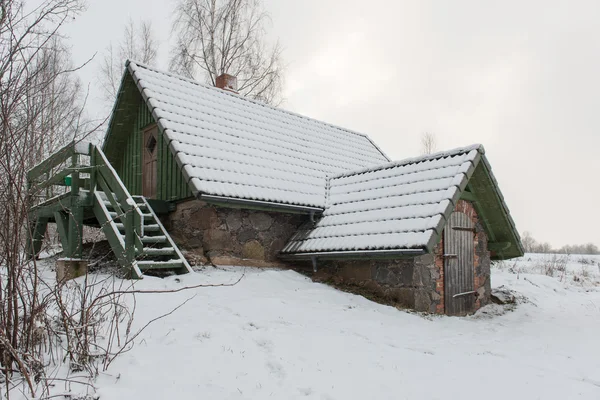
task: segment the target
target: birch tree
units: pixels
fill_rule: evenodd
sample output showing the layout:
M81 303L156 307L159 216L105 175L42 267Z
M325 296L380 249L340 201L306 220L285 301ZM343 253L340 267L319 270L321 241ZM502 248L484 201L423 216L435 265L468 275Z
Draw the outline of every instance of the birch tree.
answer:
M263 9L259 0L180 0L175 11L175 21L173 25L173 31L176 36L176 44L171 53L170 67L172 71L194 79L202 79L207 83L214 86L219 75L226 73L237 77L239 93L254 99L273 105L280 105L283 80L283 67L281 59L282 49L278 42L269 46L266 34L266 26L269 21L269 15Z
M99 82L103 92L103 97L109 106L114 103L120 84L126 60L133 60L144 64L151 65L155 65L158 49L158 43L154 35L151 21L142 20L137 23L130 19L124 29L123 37L120 43L116 44L111 43L106 50L100 66Z
M437 141L435 135L429 132L426 132L422 134L421 139L421 148L422 148L421 152L423 155L427 155L432 154L437 151Z

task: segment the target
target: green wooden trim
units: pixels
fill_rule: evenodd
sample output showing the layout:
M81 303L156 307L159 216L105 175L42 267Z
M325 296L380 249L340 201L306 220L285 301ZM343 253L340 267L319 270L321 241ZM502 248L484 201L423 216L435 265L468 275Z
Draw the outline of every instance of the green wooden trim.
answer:
M61 242L63 249L66 249L69 245L67 240L68 236L68 214L58 211L54 211L54 218L57 228L59 234L59 238Z
M28 257L32 259L37 257L41 250L48 222L47 218L36 217L30 225L30 229L27 242L26 251Z
M32 183L31 185L31 189L33 193L37 193L51 186L65 186L64 181L66 177L72 174L72 169L66 169L60 172L59 172L48 179L36 185Z
M69 159L69 157L75 154L75 146L73 142L60 149L36 166L29 170L28 175L28 180L34 180L36 179L59 164Z
M476 196L472 193L466 190L461 193L460 199L466 200L467 201L476 202L477 200Z
M64 251L66 257L73 258L81 258L83 247L83 207L77 205L72 207L68 216L68 231L67 248L62 250Z
M491 251L496 252L500 252L508 250L512 245L512 243L510 242L488 242L488 250Z

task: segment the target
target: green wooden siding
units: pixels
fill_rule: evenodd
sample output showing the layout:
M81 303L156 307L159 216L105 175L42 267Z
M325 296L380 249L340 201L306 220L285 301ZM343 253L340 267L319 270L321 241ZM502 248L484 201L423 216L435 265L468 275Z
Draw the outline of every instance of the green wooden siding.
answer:
M158 142L159 147L158 160L157 183L157 198L163 200L174 201L186 198L192 196L191 192L188 185L184 180L183 175L173 156L173 152L169 150L167 142L163 135L159 135Z
M128 137L124 147L120 165L117 167L117 171L123 182L132 195L142 195L142 166L143 132L146 127L154 123L153 117L144 102L140 101L133 126L133 131ZM180 169L177 164L162 135L159 134L158 141L158 145L157 198L163 200L174 201L193 196L187 184L184 180Z

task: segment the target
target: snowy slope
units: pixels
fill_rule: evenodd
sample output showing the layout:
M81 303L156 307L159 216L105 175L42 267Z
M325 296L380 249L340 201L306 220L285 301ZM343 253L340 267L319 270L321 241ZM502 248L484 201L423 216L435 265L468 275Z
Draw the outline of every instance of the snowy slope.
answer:
M420 315L373 303L361 297L341 292L291 271L232 268L219 269L209 268L196 274L162 279L148 277L134 284L137 289L174 289L194 284L234 282L244 273L243 279L233 287L200 288L177 293L136 295L137 309L133 330L191 298L188 303L168 317L153 324L139 337L133 350L120 356L95 382L100 399L352 399L456 399L468 397L492 399L600 399L600 287L582 288L549 276L509 272L507 268L493 270L493 286L504 285L527 297L528 301L501 315L502 306L490 306L475 316L463 318ZM82 387L72 386L73 391L85 391Z

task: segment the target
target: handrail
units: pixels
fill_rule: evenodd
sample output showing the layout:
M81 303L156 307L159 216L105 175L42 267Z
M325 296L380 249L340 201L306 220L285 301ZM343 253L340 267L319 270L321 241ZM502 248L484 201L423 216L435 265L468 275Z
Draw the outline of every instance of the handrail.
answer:
M62 163L66 161L75 154L85 155L89 155L90 151L90 144L86 142L77 142L73 141L63 147L35 166L28 171L28 179L31 181L36 179L44 173Z
M143 245L139 239L144 235L143 226L143 215L140 209L112 166L101 149L97 146L93 146L92 151L94 155L95 165L96 180L100 183L105 183L108 190L104 190L107 197L115 193L119 207L115 207L115 211L120 209L122 219L126 228L126 233L125 238L126 248L137 248L141 253Z
M64 179L70 175L72 179L71 186L71 192L73 196L79 196L80 183L79 172L85 172L90 174L90 179L86 182L85 186L92 198L96 187L103 191L119 217L125 226L125 250L127 258L133 262L137 250L140 254L143 250L143 245L140 238L144 235L144 215L102 150L94 145L82 142L71 142L28 171L28 182L30 190L38 190L55 185L63 185ZM90 166L79 165L79 155L90 155ZM56 171L51 171L71 159L71 163ZM49 171L54 172L50 177Z

